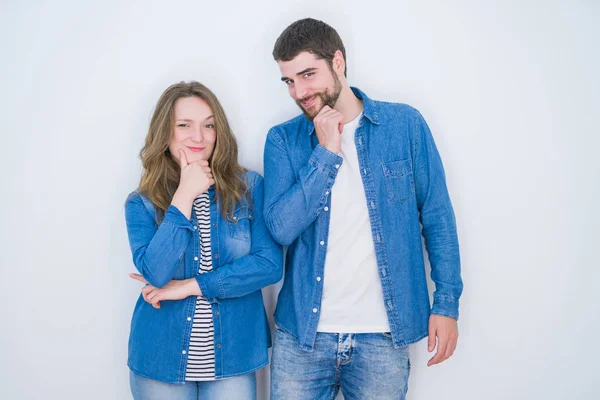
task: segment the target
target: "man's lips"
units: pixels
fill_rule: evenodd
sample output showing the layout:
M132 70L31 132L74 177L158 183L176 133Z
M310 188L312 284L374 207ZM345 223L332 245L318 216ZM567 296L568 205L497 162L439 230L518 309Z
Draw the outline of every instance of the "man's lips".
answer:
M311 107L315 102L317 96L314 96L306 100L300 102L302 106L302 107L306 109Z

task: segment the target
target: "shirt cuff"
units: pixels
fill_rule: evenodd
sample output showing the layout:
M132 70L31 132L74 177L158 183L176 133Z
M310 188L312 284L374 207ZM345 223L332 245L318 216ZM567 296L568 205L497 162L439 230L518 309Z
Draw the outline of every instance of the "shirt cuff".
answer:
M215 270L214 271L201 274L197 274L195 277L202 293L202 296L207 299L211 303L217 302L217 298L221 298L225 296L224 295L221 283L218 275Z
M326 148L319 144L315 148L312 153L309 161L313 166L321 170L324 170L328 172L334 177L336 176L339 169L343 162L343 158L336 154L326 149Z
M431 313L432 314L440 315L456 319L458 320L459 314L459 300L451 297L439 295L434 295L434 303L432 308Z
M186 228L193 231L194 226L190 220L189 221L178 208L172 205L170 205L167 210L164 217L162 223L169 223L175 225L179 227Z

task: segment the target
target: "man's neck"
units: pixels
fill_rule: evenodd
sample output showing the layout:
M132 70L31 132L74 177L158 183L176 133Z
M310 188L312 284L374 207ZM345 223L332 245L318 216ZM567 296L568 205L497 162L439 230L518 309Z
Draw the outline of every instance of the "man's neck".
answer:
M343 117L342 119L342 123L345 124L355 119L363 110L363 102L355 96L348 84L344 84L343 88L337 101L335 105L334 109L341 113Z

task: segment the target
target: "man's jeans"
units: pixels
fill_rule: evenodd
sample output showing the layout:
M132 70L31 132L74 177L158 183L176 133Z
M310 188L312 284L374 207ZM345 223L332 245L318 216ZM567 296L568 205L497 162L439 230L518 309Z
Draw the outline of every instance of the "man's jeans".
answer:
M346 400L404 400L406 396L410 366L408 346L397 348L393 347L390 333L363 333L355 334L317 333L314 350L310 351L301 350L297 340L291 335L277 328L273 348L271 366L271 400L292 400L296 399L325 400L335 399L340 387Z

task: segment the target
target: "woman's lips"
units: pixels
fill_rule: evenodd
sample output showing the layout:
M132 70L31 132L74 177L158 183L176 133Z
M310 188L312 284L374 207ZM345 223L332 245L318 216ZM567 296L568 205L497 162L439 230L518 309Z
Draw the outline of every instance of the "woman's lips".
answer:
M200 152L204 150L204 147L196 147L186 146L190 151L195 152Z

